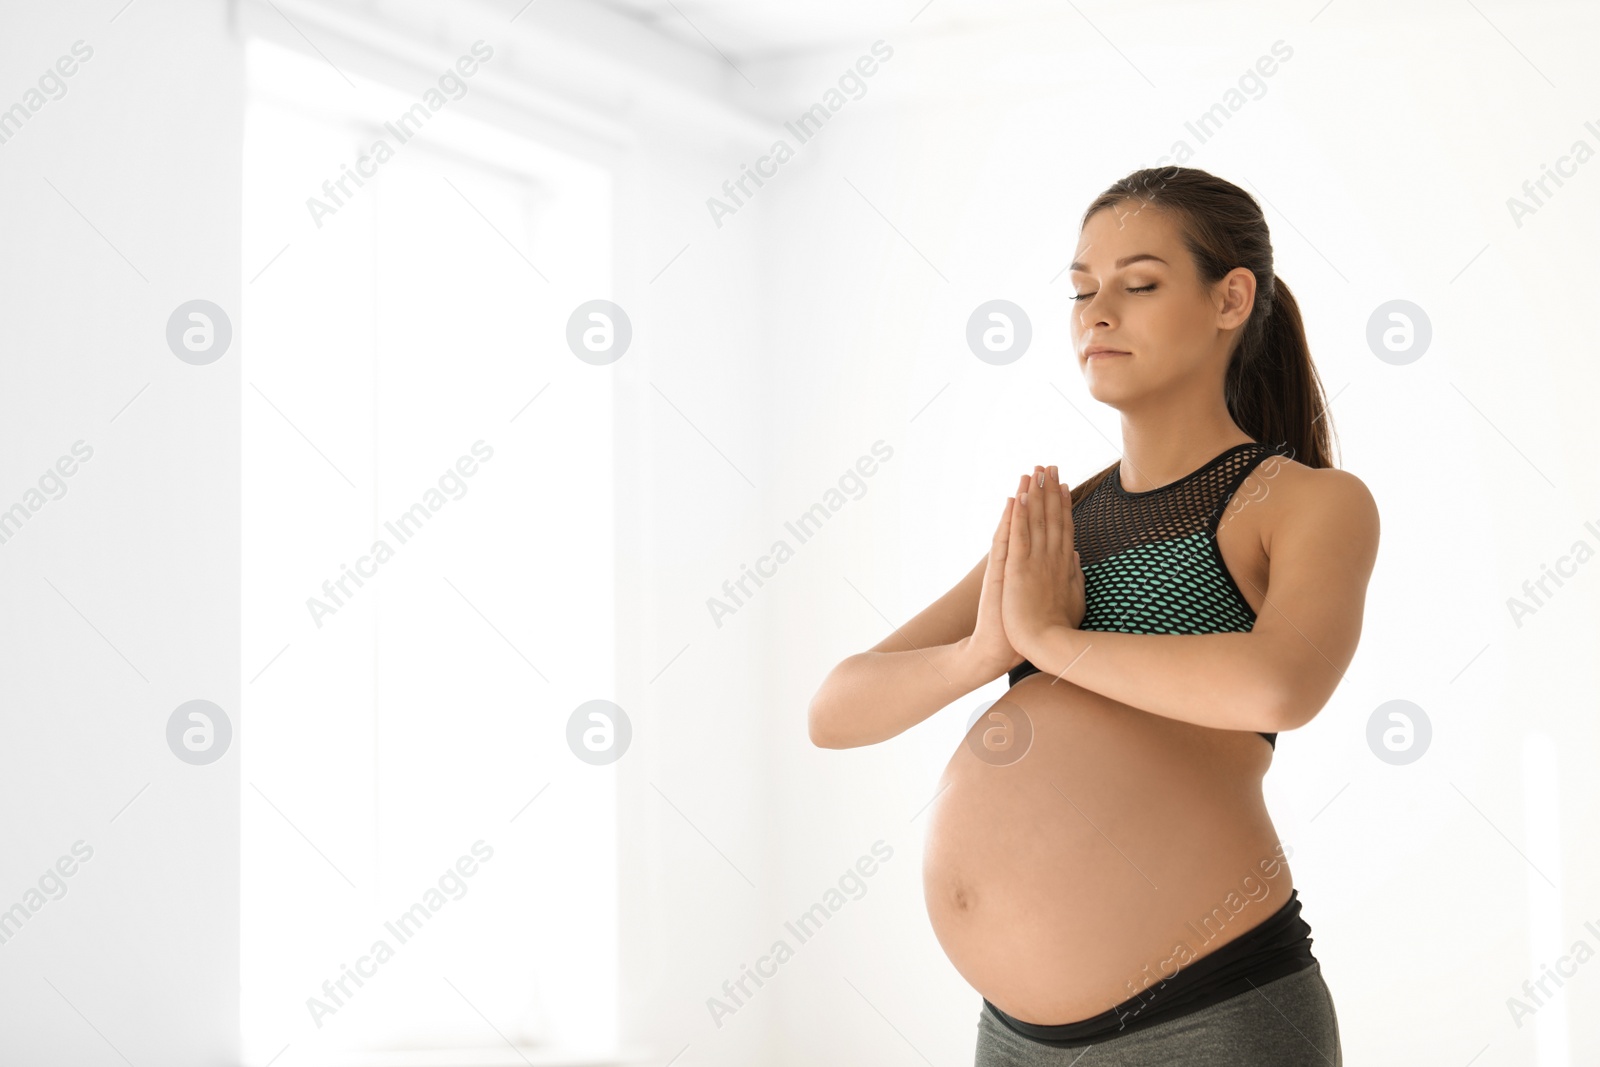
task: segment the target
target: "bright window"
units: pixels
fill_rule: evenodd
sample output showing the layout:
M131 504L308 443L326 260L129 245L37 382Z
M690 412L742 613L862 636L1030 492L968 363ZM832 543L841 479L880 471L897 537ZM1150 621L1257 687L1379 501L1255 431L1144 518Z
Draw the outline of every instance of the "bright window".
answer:
M417 103L437 75L382 86L307 54L252 40L244 170L243 441L242 1032L246 1064L286 1064L378 1062L373 1050L522 1045L561 1050L604 1049L616 1041L615 769L584 765L566 748L566 718L585 700L612 696L612 375L565 350L565 323L576 306L610 291L610 187L605 171L443 106L402 143L386 125ZM336 184L367 153L367 179ZM381 138L393 155L376 166L369 156ZM309 197L334 208L313 222Z

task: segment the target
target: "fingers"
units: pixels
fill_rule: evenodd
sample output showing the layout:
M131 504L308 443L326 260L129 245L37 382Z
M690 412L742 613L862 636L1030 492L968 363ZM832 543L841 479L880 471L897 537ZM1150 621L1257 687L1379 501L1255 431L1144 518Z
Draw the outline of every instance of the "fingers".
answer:
M1060 484L1060 497L1062 505L1061 518L1061 533L1063 544L1069 548L1075 546L1075 527L1072 515L1071 489L1067 484ZM1076 563L1076 552L1074 552L1075 559Z
M1059 468L1038 466L1031 473L1023 475L1020 481L1017 498L1019 510L1015 512L1013 527L1022 527L1021 551L1026 552L1063 552L1074 540L1071 519L1070 489L1059 482ZM1013 546L1019 542L1013 537Z
M991 544L989 573L993 573L995 569L994 565L999 564L1002 569L1006 559L1009 542L1009 531L1014 503L1013 499L1008 497L1003 509L1001 518L993 536Z
M1029 514L1027 503L1029 499L1037 501L1037 496L1028 496L1032 479L1028 474L1020 477L1016 497L1016 503L1011 512L1008 552L1022 559L1028 554L1030 545Z
M1029 476L1031 494L1028 501L1035 506L1028 508L1028 519L1030 542L1030 551L1042 551L1047 548L1048 540L1047 516L1048 492L1045 486L1046 468L1037 465Z
M1044 486L1041 491L1044 505L1042 520L1044 531L1044 550L1053 554L1062 551L1063 541L1061 526L1063 509L1057 467L1051 464L1043 473Z

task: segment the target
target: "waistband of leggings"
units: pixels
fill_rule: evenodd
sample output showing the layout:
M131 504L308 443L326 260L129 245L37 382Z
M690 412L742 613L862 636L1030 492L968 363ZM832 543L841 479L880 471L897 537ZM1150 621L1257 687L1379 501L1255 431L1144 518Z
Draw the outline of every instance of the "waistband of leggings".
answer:
M984 998L984 1007L1009 1029L1032 1040L1057 1047L1076 1047L1095 1043L1193 1012L1315 965L1309 924L1300 917L1301 904L1295 888L1286 903L1275 914L1234 940L1180 968L1174 976L1162 980L1105 1012L1070 1024L1040 1025L1013 1018Z

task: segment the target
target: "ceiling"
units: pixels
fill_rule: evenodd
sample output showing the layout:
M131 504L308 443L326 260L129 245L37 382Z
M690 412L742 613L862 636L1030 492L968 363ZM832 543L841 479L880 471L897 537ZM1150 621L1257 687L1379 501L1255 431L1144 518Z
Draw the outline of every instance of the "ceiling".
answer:
M709 54L719 53L727 58L776 58L789 54L860 45L880 37L904 38L910 29L919 34L952 32L978 24L991 26L1026 17L1060 17L1061 4L1044 0L988 0L979 8L964 8L960 0L896 0L892 3L861 0L721 0L594 0L596 6L605 7L657 33Z

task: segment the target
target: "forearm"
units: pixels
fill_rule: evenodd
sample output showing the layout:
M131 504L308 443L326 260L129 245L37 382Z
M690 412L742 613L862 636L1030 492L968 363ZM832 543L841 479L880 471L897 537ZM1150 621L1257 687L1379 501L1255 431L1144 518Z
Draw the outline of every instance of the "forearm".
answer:
M878 743L904 732L963 696L999 677L1000 672L984 669L967 654L965 639L951 644L898 652L863 652L847 658L832 670L814 697L808 712L811 741L822 748L850 748Z
M1089 631L1053 626L1018 644L1017 649L1045 674L1055 676L1119 702L1161 716L1217 729L1274 732L1284 727L1284 693L1262 643L1249 633L1157 634Z

